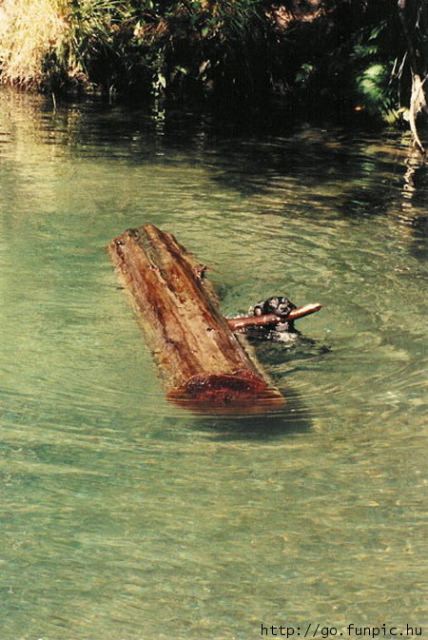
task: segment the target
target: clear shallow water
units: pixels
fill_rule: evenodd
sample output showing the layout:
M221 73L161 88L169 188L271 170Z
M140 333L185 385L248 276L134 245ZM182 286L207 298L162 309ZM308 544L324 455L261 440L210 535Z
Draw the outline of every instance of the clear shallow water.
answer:
M247 639L260 637L260 624L326 624L426 624L427 490L426 380L427 346L426 306L428 170L409 154L408 141L395 133L374 134L331 127L297 126L261 132L220 129L184 113L153 119L139 112L87 103L53 110L46 100L2 91L0 95L0 329L1 479L0 610L1 640L32 639ZM260 344L259 356L289 400L283 414L254 418L193 415L167 404L133 314L120 290L103 247L124 228L152 222L168 230L209 265L220 291L225 315L245 311L250 304L271 294L286 293L298 304L320 301L325 310L300 322L299 327L312 341L289 351L280 345Z

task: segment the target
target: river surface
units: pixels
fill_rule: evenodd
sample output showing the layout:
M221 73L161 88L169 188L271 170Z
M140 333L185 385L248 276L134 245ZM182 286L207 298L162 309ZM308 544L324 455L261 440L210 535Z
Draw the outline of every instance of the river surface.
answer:
M90 102L53 106L48 98L0 92L0 408L0 640L233 640L259 639L262 625L329 625L348 638L346 625L427 625L427 346L428 170L410 149L406 134L326 125L267 123L262 129L219 125L188 113L148 113ZM112 269L104 246L124 229L148 222L170 231L206 264L220 292L224 314L244 313L251 304L272 294L288 294L295 303L322 302L323 311L299 322L303 337L294 347L264 342L257 347L260 359L287 398L287 406L279 415L243 416L196 415L168 404L134 315Z

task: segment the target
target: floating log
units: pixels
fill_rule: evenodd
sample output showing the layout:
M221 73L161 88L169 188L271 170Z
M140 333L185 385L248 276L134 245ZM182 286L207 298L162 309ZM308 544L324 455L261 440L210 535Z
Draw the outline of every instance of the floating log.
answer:
M153 225L146 225L137 229L127 230L109 244L108 250L126 290L131 294L147 343L155 358L165 384L168 398L174 402L200 409L215 407L256 412L282 406L285 399L257 362L244 338L235 336L220 311L218 299L212 286L204 276L206 268L169 233L164 232Z

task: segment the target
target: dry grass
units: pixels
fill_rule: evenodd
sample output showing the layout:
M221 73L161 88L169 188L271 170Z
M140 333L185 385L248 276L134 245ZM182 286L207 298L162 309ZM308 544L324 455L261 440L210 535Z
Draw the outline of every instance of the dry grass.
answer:
M28 86L40 84L43 78L43 65L47 56L61 47L68 30L66 18L66 3L62 0L4 0L0 2L0 56L1 82Z

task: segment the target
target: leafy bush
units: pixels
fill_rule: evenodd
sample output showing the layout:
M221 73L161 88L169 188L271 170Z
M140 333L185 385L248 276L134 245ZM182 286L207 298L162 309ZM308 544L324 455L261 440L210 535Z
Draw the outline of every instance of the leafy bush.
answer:
M371 115L390 121L397 117L401 101L409 103L415 67L420 66L419 76L423 78L428 69L428 7L425 0L407 0L407 32L400 23L396 2L389 0L320 0L309 4L294 0L183 0L4 0L0 2L0 60L2 80L58 90L73 87L115 93L179 99L212 97L228 106L238 100L250 104L264 101L266 97L279 94L291 103L319 110L322 104L332 106L333 101L347 108L363 109ZM410 45L411 41L418 58L414 63L408 54ZM311 13L301 13L306 5L315 8Z

